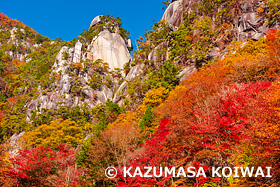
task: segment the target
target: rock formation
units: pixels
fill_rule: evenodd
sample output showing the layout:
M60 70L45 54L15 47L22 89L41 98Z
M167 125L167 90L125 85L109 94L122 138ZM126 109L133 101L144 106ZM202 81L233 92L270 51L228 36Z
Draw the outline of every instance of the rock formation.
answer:
M41 88L41 93L38 98L30 102L27 107L27 119L29 122L32 112L41 112L45 109L54 109L61 106L67 107L69 109L76 106L82 106L85 102L91 108L95 107L98 103L105 103L107 99L112 100L119 97L121 95L122 89L119 90L118 79L113 77L113 75L109 72L103 72L99 73L101 78L99 81L103 80L109 77L112 81L113 86L109 87L101 82L100 81L101 86L98 88L93 88L89 83L96 71L90 67L85 71L86 66L85 62L94 62L99 59L100 59L107 63L110 70L114 70L116 68L122 69L124 64L130 61L131 57L124 39L117 33L112 33L105 29L106 30L100 32L97 36L93 38L86 51L83 50L84 44L78 40L74 47L63 46L57 55L55 62L52 68L51 76L58 78L47 88ZM92 22L90 27L91 27L97 24L101 21L100 16L97 16Z
M186 0L177 0L179 1L175 1L169 5L163 15L162 20L164 20L168 22L169 26L172 30L174 30L179 26L182 21L183 23L183 8L186 3Z
M246 1L236 8L236 11L238 8L238 15L232 21L232 23L226 23L231 26L224 31L220 33L212 44L213 47L208 51L207 59L212 59L213 57L222 58L226 51L226 46L232 41L236 40L240 41L244 43L248 40L258 40L267 34L268 29L276 29L276 31L280 27L278 22L272 25L268 25L267 15L263 14L259 14L257 9L262 8L265 10L266 8L263 2L259 0L255 1ZM178 0L172 2L167 8L164 13L162 20L167 22L171 31L176 31L178 27L183 21L183 14L186 13L188 14L198 10L196 10L194 5L197 3L202 3L201 1L193 0ZM158 55L155 50L162 47L163 43L154 48L149 55L148 59L153 61L157 61L161 59L166 57L162 54ZM184 69L181 72L189 72L187 78L190 74L190 72L196 71L193 66ZM212 15L212 27L215 28L216 26L214 22L217 15ZM221 10L225 8L221 6L217 9ZM183 81L186 77L184 75L182 79ZM194 30L195 34L200 34L198 33ZM202 16L201 11L199 16ZM166 55L168 59L168 54L166 54Z
M106 30L103 30L98 36L94 38L88 48L87 59L94 61L98 59L102 59L103 61L108 63L111 70L115 70L113 69L116 68L122 69L124 64L130 61L131 59L130 52L129 54L128 48L123 38L117 33L112 33Z
M126 91L128 83L138 76L144 67L144 64L139 64L131 68L121 85L118 84L118 80L109 72L100 74L103 80L106 76L111 78L113 86L109 86L102 83L99 89L90 86L89 81L95 73L96 70L88 68L85 72L86 65L86 61L94 62L99 59L107 63L111 72L116 68L122 69L124 64L130 61L131 57L128 49L131 43L130 40L125 41L119 33L117 28L114 33L109 27L105 27L88 43L83 43L78 41L74 47L63 47L58 54L52 69L52 76L60 77L51 85L49 89L42 89L39 97L28 104L28 116L30 117L32 110L40 112L43 108L52 109L61 104L69 108L87 103L91 109L99 103L104 103L108 99L120 104L122 103L123 96L126 96ZM229 31L231 34L231 38L227 38L227 44L234 40L245 41L249 39L257 40L264 36L269 28L266 18L257 15L257 8L261 6L261 0L259 4L247 2L241 6L241 14L233 20L232 26ZM171 3L166 10L162 18L167 22L172 32L176 31L183 20L183 12L190 13L194 11L193 6L197 1L193 0L179 0ZM157 55L157 51L161 48L167 49L169 45L167 40L150 49L146 60L163 63L168 59L169 53ZM225 40L223 33L213 41L213 46L208 53L209 58L214 57L222 57L225 50ZM182 81L186 79L197 71L196 66L192 61L188 61L180 71L179 75ZM96 16L91 23L90 28L98 28L98 24L102 22L102 16ZM78 93L72 92L78 88ZM279 27L276 23L273 28ZM79 68L73 68L73 66L79 66ZM68 59L65 59L65 53L66 55Z
M106 102L107 99L112 99L113 95L112 91L104 85L102 85L101 89L96 89L91 88L88 82L90 75L80 69L73 68L73 64L80 62L79 58L80 58L82 54L81 49L81 44L78 40L74 48L65 47L67 46L62 47L56 58L55 62L52 69L52 76L59 75L59 79L54 82L47 90L43 90L37 99L33 100L28 104L27 119L29 120L31 115L31 111L42 111L42 109L52 109L56 108L60 106L64 106L70 109L75 106L80 106L87 103L91 109L97 104L101 102ZM73 93L74 87L78 87L79 93L78 95ZM64 55L62 55L66 53L69 55L69 59L65 59ZM82 95L83 99L80 99Z
M75 46L74 54L73 61L75 63L80 62L82 53L81 51L82 49L82 44L78 39L78 41Z
M101 15L97 16L92 20L92 21L89 28L90 28L96 25L102 21L101 17L103 16Z
M113 102L122 104L122 101L120 101L123 95L126 95L126 92L128 81L131 81L137 76L141 73L144 66L144 64L139 64L141 65L137 65L131 68L128 74L126 75L125 80L119 87L115 94L113 98Z
M241 8L241 14L237 16L234 20L233 24L234 28L233 29L236 40L245 41L249 39L255 40L259 39L265 35L269 29L274 28L272 29L277 29L280 27L277 24L272 26L267 25L267 21L265 16L258 15L257 10L259 7L263 6L263 2L259 0L255 1L247 1L241 5L240 10ZM174 30L182 23L183 19L183 12L190 13L193 11L193 5L200 1L192 0L178 0L171 3L166 10L162 18L162 19L168 22L170 29Z

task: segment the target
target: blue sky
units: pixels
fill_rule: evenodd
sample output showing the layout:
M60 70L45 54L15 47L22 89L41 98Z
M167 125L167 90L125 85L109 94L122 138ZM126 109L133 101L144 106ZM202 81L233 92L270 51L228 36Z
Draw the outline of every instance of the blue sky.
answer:
M13 19L17 19L35 30L42 35L50 37L51 39L60 38L67 41L77 37L83 30L87 30L93 18L98 15L104 15L109 14L120 17L122 19L123 25L122 26L130 32L132 41L135 46L135 39L140 37L139 35L143 36L145 30L150 30L154 20L159 21L165 11L161 9L163 0L142 1L138 0L109 0L103 1L99 0L79 0L81 1L73 0L46 0L42 1L28 0L14 0L12 1L5 1L1 2L0 11Z

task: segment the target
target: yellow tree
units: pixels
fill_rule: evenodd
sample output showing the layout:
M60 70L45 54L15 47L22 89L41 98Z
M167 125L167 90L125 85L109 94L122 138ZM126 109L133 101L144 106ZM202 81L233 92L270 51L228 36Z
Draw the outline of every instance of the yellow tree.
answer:
M61 143L65 143L74 146L80 145L81 144L84 137L83 136L83 129L78 124L73 121L69 119L64 120L62 119L58 119L54 121L53 121L48 125L44 124L38 127L34 130L25 134L23 138L27 143L29 145L33 147L43 146L50 145L48 146L53 146Z
M8 159L8 154L6 150L6 146L7 147L5 144L1 144L0 147L0 186L7 187L8 187L12 186L13 182L11 178L8 175L9 170L8 169L9 162Z

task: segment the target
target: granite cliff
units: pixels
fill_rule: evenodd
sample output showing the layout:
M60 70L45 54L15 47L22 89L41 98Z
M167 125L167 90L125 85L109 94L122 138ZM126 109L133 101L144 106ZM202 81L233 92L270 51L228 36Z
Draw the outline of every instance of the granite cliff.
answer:
M123 65L131 61L131 56L129 52L129 39L125 40L118 32L119 28L114 32L105 26L103 26L102 30L93 37L89 43L85 42L83 43L78 40L73 47L63 46L56 57L54 65L52 67L51 76L57 76L53 83L45 88L41 88L41 92L38 98L30 102L27 107L27 119L30 119L32 111L37 112L42 112L43 109L52 109L63 106L70 109L76 106L82 106L85 102L90 108L94 108L99 103L105 103L108 99L111 100L115 97L119 86L118 81L123 78L123 73L119 70L123 68ZM102 16L97 16L92 22L89 29L95 30L99 23L103 21L100 17ZM96 66L105 66L103 68ZM98 86L95 83L97 82Z

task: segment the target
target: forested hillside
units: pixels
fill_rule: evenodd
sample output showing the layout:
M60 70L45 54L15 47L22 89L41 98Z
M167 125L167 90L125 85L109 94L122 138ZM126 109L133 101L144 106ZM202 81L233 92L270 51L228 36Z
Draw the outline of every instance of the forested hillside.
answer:
M280 186L280 41L279 18L280 2L276 0L168 0L163 3L165 11L161 21L153 24L153 29L137 40L137 47L131 44L129 32L123 28L121 18L109 15L98 16L93 19L88 30L84 30L77 38L67 42L60 39L53 40L39 34L28 26L1 13L0 20L0 186L37 186L97 186L228 186L235 187L268 186L273 187ZM143 169L148 166L158 168L151 177L142 177L136 167ZM159 176L161 167L169 168L174 167L178 175ZM198 173L202 167L206 175L185 176L180 169L187 171L189 167L194 167L193 172ZM251 175L244 176L229 173L245 167L252 168ZM115 167L118 174L111 179L106 173L108 167ZM130 171L135 177L125 176L124 167L133 167ZM213 168L228 168L218 170L216 176L211 175ZM256 168L263 168L262 173Z

